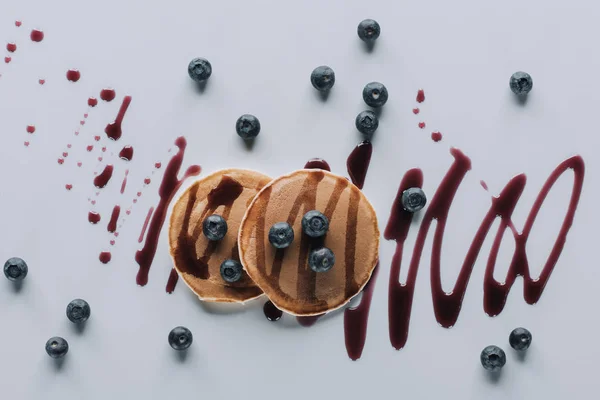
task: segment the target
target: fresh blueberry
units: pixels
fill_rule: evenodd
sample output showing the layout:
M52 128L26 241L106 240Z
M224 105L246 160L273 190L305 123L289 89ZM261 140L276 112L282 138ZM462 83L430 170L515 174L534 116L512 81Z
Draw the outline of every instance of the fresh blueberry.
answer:
M518 95L524 95L530 92L533 86L533 82L531 76L527 73L519 71L513 74L510 79L509 85L512 92Z
M314 88L321 92L325 92L329 90L334 86L335 80L335 74L332 68L325 66L319 66L312 71L311 76L311 82Z
M371 82L364 87L362 95L365 102L368 106L376 108L383 106L387 102L388 98L388 92L386 86L378 82Z
M51 357L56 359L64 357L67 353L69 348L68 342L64 338L60 337L51 337L46 343L45 347L47 354Z
M218 241L224 238L226 234L228 229L227 224L225 220L221 215L214 214L207 217L203 222L203 232L206 237L211 241Z
M320 212L316 210L313 210L308 212L303 216L302 221L302 226L304 233L311 237L316 238L324 236L328 230L329 226L329 220L325 215Z
M359 38L365 42L371 42L375 40L379 37L381 32L380 25L374 20L370 19L366 19L361 21L358 26L357 31Z
M402 204L405 210L409 212L414 213L419 211L425 207L427 200L426 196L422 189L417 187L413 187L405 190L402 194Z
M89 316L90 318L91 310L89 304L85 300L79 299L75 299L68 304L66 311L67 318L74 323L82 323L88 320Z
M4 265L4 273L7 279L14 281L20 281L24 279L27 275L28 271L28 267L24 260L18 257L14 257L7 260Z
M271 244L276 248L281 249L286 248L293 242L294 238L294 232L291 226L286 222L280 222L276 223L270 228L268 237Z
M495 345L491 345L483 349L480 356L481 363L483 367L487 370L492 371L497 371L501 369L505 365L506 361L506 357L505 353L502 349Z
M532 335L528 329L522 328L516 328L510 333L509 338L509 342L511 347L516 350L521 351L525 350L529 348L532 341Z
M176 350L184 350L190 347L193 341L193 336L190 330L182 326L178 326L171 330L168 336L168 341L171 347Z
M309 265L311 269L315 272L327 272L334 266L335 262L335 255L329 248L323 247L314 250L310 252L309 259Z
M378 117L375 114L375 113L369 110L367 110L358 114L355 121L355 124L358 131L366 135L371 135L377 130L379 123Z
M203 58L195 58L189 63L188 68L188 73L192 80L196 82L202 82L207 80L211 76L212 72L212 67L209 61Z
M221 264L220 269L221 276L225 281L229 283L233 283L239 281L242 276L243 268L240 262L231 259L227 259Z
M246 140L255 138L260 132L261 126L258 118L252 115L248 114L244 114L237 120L236 125L236 131L238 135L242 138Z

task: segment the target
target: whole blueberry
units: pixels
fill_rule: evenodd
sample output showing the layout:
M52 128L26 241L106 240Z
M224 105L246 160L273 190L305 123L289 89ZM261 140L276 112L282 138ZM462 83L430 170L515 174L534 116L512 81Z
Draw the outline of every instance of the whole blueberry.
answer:
M330 270L335 264L335 255L330 249L325 247L323 247L312 250L309 256L309 265L311 269L315 272L326 272Z
M366 42L371 42L375 40L379 37L381 32L380 25L375 20L369 19L365 19L359 23L357 30L358 35L360 39Z
M376 108L383 106L387 102L388 98L388 92L386 86L378 82L371 82L364 87L362 95L365 102L368 106Z
M211 76L212 72L212 67L209 61L203 58L195 58L189 63L188 68L188 73L191 79L197 82L202 82L207 80Z
M402 204L404 209L409 212L414 213L419 211L425 207L427 200L426 196L422 189L417 187L413 187L405 190L402 194Z
M231 259L227 259L221 264L220 268L220 272L221 276L227 283L232 283L236 282L240 280L242 276L243 268L240 262Z
M217 241L222 240L225 236L228 230L227 224L225 220L221 215L214 214L205 218L203 222L203 232L206 237L211 241Z
M280 222L274 224L270 229L268 234L269 242L276 248L281 249L286 248L293 242L294 238L294 232L291 226L286 222Z
M506 361L506 356L504 351L496 345L491 345L484 348L481 353L480 358L482 366L487 370L492 371L497 371L501 369L505 365Z
M91 310L89 304L85 300L79 299L75 299L70 302L67 307L66 312L67 317L71 322L76 323L82 323L88 320L89 316L90 318Z
M366 135L371 135L377 130L379 123L378 118L375 113L369 110L367 110L358 114L355 120L355 124L358 131Z
M171 330L168 336L168 341L171 347L176 350L184 350L190 347L193 341L193 336L190 330L182 326L178 326Z
M46 343L45 347L47 354L51 357L56 359L64 357L67 353L69 348L68 342L64 338L60 337L51 337Z
M528 329L522 328L516 328L510 333L509 338L509 342L511 347L516 350L521 351L525 350L529 348L532 341L532 335Z
M519 71L513 74L510 79L509 85L512 92L518 95L524 95L530 92L533 86L533 82L531 76L527 73Z
M302 226L304 233L311 237L316 238L321 237L325 235L329 227L329 220L325 215L320 212L316 210L313 210L308 212L303 216L302 221Z
M14 281L20 281L24 279L27 275L28 271L28 267L24 260L18 257L14 257L7 260L4 265L4 273L7 279Z
M253 115L245 114L238 118L236 125L236 131L238 135L242 138L246 140L255 138L260 132L261 126L258 118Z
M319 66L312 71L311 76L311 82L314 88L320 91L324 92L330 90L334 86L335 80L335 74L332 68L325 66Z

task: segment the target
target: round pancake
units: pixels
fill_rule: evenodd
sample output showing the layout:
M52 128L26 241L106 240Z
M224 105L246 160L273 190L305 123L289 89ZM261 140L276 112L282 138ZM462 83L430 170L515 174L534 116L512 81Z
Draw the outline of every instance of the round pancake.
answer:
M169 231L170 252L176 269L179 275L201 300L219 302L243 302L259 296L263 293L252 281L245 272L238 282L228 283L223 280L220 274L220 266L223 261L230 258L239 261L237 239L239 226L248 206L255 196L271 179L263 174L248 170L228 169L216 172L193 183L181 196L174 205L170 220ZM227 234L221 241L211 242L203 234L202 221L211 214L221 215L226 221L228 226Z
M351 298L359 293L368 281L377 263L380 235L375 211L363 193L345 178L323 170L303 169L275 179L263 188L250 205L241 224L238 241L241 261L248 274L278 308L294 315L303 316L318 315L338 308L349 302ZM326 215L331 223L324 239L313 239L302 233L301 220L304 214L314 208ZM335 253L335 264L329 272L314 273L308 265L308 258L311 248L324 244ZM287 222L293 227L295 236L293 243L288 248L277 250L268 242L268 233L271 226L278 222Z

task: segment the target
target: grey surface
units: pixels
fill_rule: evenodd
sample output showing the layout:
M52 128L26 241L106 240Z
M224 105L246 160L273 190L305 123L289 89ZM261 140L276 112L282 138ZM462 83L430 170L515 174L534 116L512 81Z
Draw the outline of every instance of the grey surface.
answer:
M521 1L485 2L473 0L404 2L382 1L269 1L169 2L115 1L92 2L58 1L3 1L0 16L0 39L19 45L10 64L0 63L0 115L3 143L0 149L2 242L0 259L23 256L30 270L21 288L0 280L0 340L5 344L0 355L1 397L19 399L164 399L171 395L208 398L304 399L308 398L515 399L587 398L596 391L598 347L594 345L600 333L596 296L600 273L597 267L598 123L599 58L597 50L599 4L588 1ZM491 238L485 243L472 275L460 317L453 329L440 329L433 315L429 279L430 238L427 243L417 281L408 344L402 351L392 350L387 333L387 283L394 244L381 241L381 271L374 294L367 341L361 360L350 362L344 348L342 313L335 313L306 330L287 315L275 324L264 319L261 299L241 308L201 304L181 282L172 296L164 291L171 264L164 234L146 288L135 286L137 237L149 206L156 204L158 184L175 137L186 134L189 143L185 164L200 163L206 173L225 167L252 168L275 177L300 167L311 157L325 157L334 171L344 175L346 157L361 138L354 126L354 117L365 107L360 92L369 81L383 82L393 96L382 110L380 127L374 136L374 152L364 191L376 209L383 229L402 174L412 166L424 169L424 189L430 199L452 160L448 148L455 145L472 158L473 167L460 188L450 214L443 249L442 281L450 289L472 238L490 204L490 194L479 186L483 179L495 195L514 174L526 172L529 180L513 219L519 229L549 172L571 154L583 155L587 173L580 205L563 253L539 303L531 307L522 300L521 280L517 280L502 315L489 319L482 310L482 281ZM123 95L133 95L120 143L108 143L106 159L115 163L115 176L96 201L104 220L96 227L87 223L93 173L102 167L85 148L116 114ZM540 213L527 246L532 273L537 276L558 231L570 191L571 173L558 182ZM109 265L98 263L98 252L109 247L106 223L115 202L129 208L146 175L153 179L123 224ZM508 361L498 380L489 379L478 360L482 347L494 343L506 348ZM263 129L251 149L235 134L235 120L244 112L260 116ZM77 297L86 298L95 312L81 332L63 316L66 303ZM325 102L307 79L316 65L329 65L336 70L336 83ZM73 138L89 97L108 85L117 89L117 100L91 110L79 137ZM530 72L536 85L524 104L517 101L506 83L517 69ZM167 344L168 331L179 324L189 327L196 339L183 359ZM194 87L185 68L197 55L211 60L214 72L204 88ZM522 359L508 347L508 333L518 325L530 329L536 340ZM358 22L369 17L380 22L383 32L370 53L355 33ZM71 348L63 364L54 364L44 351L45 341L54 335L66 337ZM514 246L508 237L501 248L496 277L504 276ZM128 166L115 156L125 143L135 146L134 159ZM426 98L417 117L412 112L418 88L425 88ZM402 280L416 235L415 223L407 240ZM47 33L42 43L32 43L27 35L34 26ZM68 68L79 68L82 79L73 85L64 78ZM118 190L126 168L130 168L128 189L122 197ZM74 144L63 167L56 162L67 143ZM428 135L434 130L442 131L444 140L435 144ZM24 132L27 124L37 125L34 136ZM154 162L163 161L163 169L152 175ZM564 346L575 326L579 335ZM563 83L575 70L578 79ZM14 19L23 19L23 27L15 28Z

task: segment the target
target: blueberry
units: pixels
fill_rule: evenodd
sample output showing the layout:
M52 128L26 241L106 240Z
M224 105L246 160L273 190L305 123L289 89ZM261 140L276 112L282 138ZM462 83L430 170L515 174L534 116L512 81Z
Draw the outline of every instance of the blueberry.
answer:
M334 266L335 262L335 255L330 249L325 247L312 250L309 256L309 265L311 269L315 272L327 272Z
M313 210L308 212L303 216L302 221L302 227L304 232L309 236L314 238L321 237L325 235L329 227L329 221L327 217L317 210Z
M413 187L405 190L402 194L402 204L405 210L409 212L414 213L419 211L425 207L427 200L426 196L422 189L417 187Z
M188 73L191 79L197 82L202 82L207 80L211 76L212 72L212 67L209 61L203 58L195 58L189 63L188 68Z
M378 82L371 82L364 87L362 95L365 102L368 106L376 108L383 106L387 102L388 98L388 92L386 87L382 84Z
M481 363L483 367L487 370L492 371L497 371L501 369L505 365L506 361L506 356L504 351L500 348L496 346L492 345L483 349L480 356Z
M260 122L255 116L248 114L244 114L237 120L236 125L236 131L238 135L242 138L246 140L255 138L260 132L261 128Z
M367 110L358 114L355 121L355 124L358 131L366 135L371 135L377 130L379 123L378 117L375 114L375 113L369 110Z
M380 25L374 20L370 19L366 19L361 21L358 26L357 31L359 38L365 42L371 42L375 40L379 37L381 32Z
M46 343L45 347L47 354L51 357L56 359L64 357L67 353L69 348L68 342L64 338L60 337L51 337Z
M519 71L513 74L510 79L509 85L512 92L518 95L524 95L530 92L533 86L533 82L531 76L527 73Z
M68 304L66 311L67 318L74 323L82 323L88 320L91 312L89 304L85 300L79 299L75 299Z
M221 215L214 214L207 217L203 222L203 232L206 237L211 241L218 241L224 238L226 234L228 229L227 224L225 220Z
M286 222L280 222L276 223L270 228L268 237L271 244L276 248L281 249L286 248L293 242L294 238L294 232L291 226Z
M7 279L14 281L20 281L24 279L27 275L28 271L28 267L24 260L18 257L14 257L7 260L4 265L4 273Z
M220 269L221 276L225 281L229 283L233 283L239 281L242 276L243 268L240 262L231 259L227 259L221 264Z
M509 342L511 347L516 350L521 351L525 350L529 348L532 341L532 335L528 329L522 328L516 328L510 333L509 338Z
M319 66L312 71L311 76L311 82L314 88L319 91L324 92L330 90L334 86L335 80L335 74L331 67L325 66Z
M178 326L171 330L168 336L168 341L171 347L176 350L184 350L190 347L193 341L193 336L190 330L182 326Z

